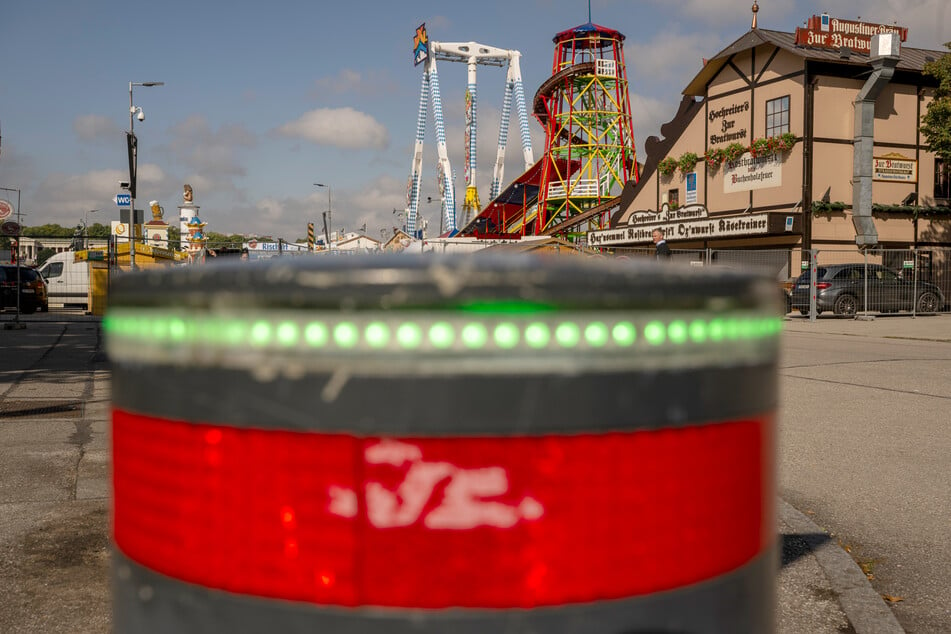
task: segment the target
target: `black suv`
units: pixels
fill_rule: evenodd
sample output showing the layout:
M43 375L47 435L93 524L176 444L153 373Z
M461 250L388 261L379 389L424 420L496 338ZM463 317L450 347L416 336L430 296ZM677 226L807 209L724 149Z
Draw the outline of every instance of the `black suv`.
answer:
M816 280L816 312L831 311L838 315L853 315L858 311L865 310L865 289L868 288L868 310L884 312L910 311L914 308L918 314L938 312L943 308L945 301L944 295L936 285L904 277L887 267L875 264L867 264L867 284L864 263L818 266ZM810 271L806 270L800 275L793 287L790 298L791 308L807 315L810 307Z
M48 311L47 287L44 278L32 267L19 266L19 292L20 312L28 314L38 311ZM17 308L17 264L2 264L0 268L0 309Z

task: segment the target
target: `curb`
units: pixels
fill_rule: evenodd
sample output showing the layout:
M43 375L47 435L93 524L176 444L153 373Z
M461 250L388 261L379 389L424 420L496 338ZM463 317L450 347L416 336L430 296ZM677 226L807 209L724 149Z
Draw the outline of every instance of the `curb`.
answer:
M809 536L828 533L783 499L779 500L782 521L802 537L809 547L838 597L840 606L857 634L906 634L893 613L881 597L873 588L862 570L847 553L830 540L819 541Z

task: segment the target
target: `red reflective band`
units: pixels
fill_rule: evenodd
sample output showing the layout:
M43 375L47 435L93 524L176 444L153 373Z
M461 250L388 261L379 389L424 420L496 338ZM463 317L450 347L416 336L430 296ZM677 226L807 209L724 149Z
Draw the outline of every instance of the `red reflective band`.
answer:
M378 438L213 426L136 415L118 409L113 412L114 530L116 543L129 558L176 579L237 593L343 606L527 608L628 597L684 586L734 570L764 550L773 539L772 418L623 433L520 437Z

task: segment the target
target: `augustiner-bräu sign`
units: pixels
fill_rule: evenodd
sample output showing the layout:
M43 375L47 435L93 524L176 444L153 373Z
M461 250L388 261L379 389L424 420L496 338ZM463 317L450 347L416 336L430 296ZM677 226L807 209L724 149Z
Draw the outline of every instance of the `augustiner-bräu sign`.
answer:
M908 29L901 26L861 22L834 18L824 14L820 16L813 16L808 20L806 28L800 27L796 29L795 45L838 50L844 48L848 48L856 52L869 53L871 48L871 37L878 34L887 33L894 33L900 36L902 42L906 41Z

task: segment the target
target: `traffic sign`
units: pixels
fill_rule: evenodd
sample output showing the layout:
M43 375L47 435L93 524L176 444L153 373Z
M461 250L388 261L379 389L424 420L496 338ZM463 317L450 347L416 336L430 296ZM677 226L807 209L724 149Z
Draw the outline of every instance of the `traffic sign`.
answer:
M0 221L12 215L14 211L14 207L10 202L0 198Z
M123 207L124 206L131 206L131 194L125 193L126 194L120 193L115 195L115 199L117 206Z

